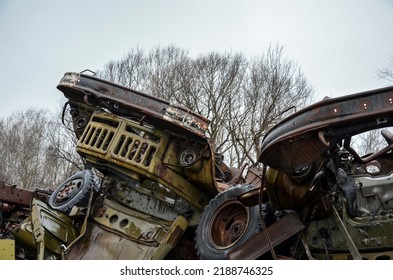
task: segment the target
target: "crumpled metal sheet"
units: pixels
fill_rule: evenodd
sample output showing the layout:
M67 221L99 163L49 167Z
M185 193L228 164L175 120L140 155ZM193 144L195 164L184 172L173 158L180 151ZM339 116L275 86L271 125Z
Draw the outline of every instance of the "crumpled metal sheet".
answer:
M370 129L382 128L393 124L393 86L359 93L336 98L328 98L310 106L293 114L276 125L265 136L262 145L259 161L278 170L289 173L293 172L308 165L334 146L344 137L357 134Z
M99 259L104 260L128 260L149 259L153 254L156 249L156 246L151 246L132 241L122 236L103 229L94 223L90 223L87 234L86 234L73 246L66 253L63 257L69 260L95 260Z
M88 75L73 72L69 72L64 74L57 87L70 100L87 104L100 106L111 111L112 113L124 116L130 116L140 118L141 122L146 121L163 128L167 128L175 132L188 134L204 138L210 122L208 119L192 111L180 106L171 105L168 101L104 80Z

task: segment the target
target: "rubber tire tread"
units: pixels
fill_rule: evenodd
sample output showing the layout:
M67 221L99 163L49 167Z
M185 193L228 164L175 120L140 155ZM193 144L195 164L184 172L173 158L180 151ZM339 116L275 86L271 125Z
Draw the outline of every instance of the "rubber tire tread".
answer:
M196 230L195 240L197 253L200 259L211 260L222 260L226 259L226 255L229 251L234 249L256 234L262 231L262 225L260 220L259 205L256 205L249 208L250 220L248 225L243 235L233 246L225 248L218 248L211 243L208 237L209 236L208 230L210 229L209 222L214 213L221 205L229 200L237 199L238 196L255 187L249 184L243 184L234 186L220 193L214 198L209 203L202 214L200 221Z
M94 186L95 180L95 176L92 170L87 169L78 172L73 175L61 183L50 196L48 202L51 208L62 212L68 214L71 210L74 205L80 206L86 206L89 196L90 192ZM76 179L82 179L83 183L82 187L76 194L76 195L64 203L63 204L59 204L55 202L56 197L60 190L67 184L71 181Z

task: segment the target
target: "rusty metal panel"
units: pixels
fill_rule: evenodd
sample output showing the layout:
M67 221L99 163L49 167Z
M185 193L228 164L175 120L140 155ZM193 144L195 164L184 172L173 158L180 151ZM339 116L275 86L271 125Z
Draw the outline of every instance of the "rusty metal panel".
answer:
M19 188L13 185L9 185L4 183L0 181L0 197L2 201L11 204L19 205L20 206L29 207L31 199L32 199L35 193L36 192L25 189Z
M183 107L172 105L167 101L135 90L130 89L114 83L84 74L67 72L59 83L57 87L68 99L73 101L102 107L109 110L115 114L140 118L141 123L145 120L152 123L157 126L170 129L175 132L188 134L204 138L209 125L210 121L204 117Z
M254 236L238 247L231 251L227 254L227 258L233 260L252 260L257 258L270 250L270 247L266 239L265 231ZM292 214L288 214L272 225L266 229L273 246L276 246L288 239L290 237L302 230L305 227L303 223L301 223L299 219Z
M128 260L149 259L157 248L156 246L148 245L133 241L123 236L104 229L92 222L90 222L87 232L83 237L79 239L67 249L63 255L63 258L69 260Z
M261 187L262 177L262 170L261 170L254 166L253 166L249 168L246 175L245 182L251 184L255 187L257 188Z
M293 114L276 125L265 136L262 145L261 153L259 161L278 170L286 172L291 172L308 165L328 150L336 145L337 141L347 136L363 132L369 129L382 128L393 124L393 87L379 89L345 96L337 98L328 98L310 106Z

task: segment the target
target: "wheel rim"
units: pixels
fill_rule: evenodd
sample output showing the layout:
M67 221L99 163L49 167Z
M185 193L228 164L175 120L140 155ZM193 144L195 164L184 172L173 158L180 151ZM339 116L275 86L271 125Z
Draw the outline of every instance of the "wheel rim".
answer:
M239 201L235 200L231 200L226 202L222 205L215 211L209 224L209 233L210 241L216 248L223 249L229 248L235 244L240 240L247 228L249 223L249 212L248 208L244 207Z
M74 179L64 185L58 192L55 198L54 203L58 205L64 204L64 203L68 201L72 198L79 192L83 185L83 180L79 179Z

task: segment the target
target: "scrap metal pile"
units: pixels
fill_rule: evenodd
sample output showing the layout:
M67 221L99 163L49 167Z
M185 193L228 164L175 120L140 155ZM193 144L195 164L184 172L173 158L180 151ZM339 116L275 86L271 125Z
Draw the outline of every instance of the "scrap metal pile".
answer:
M265 135L259 160L261 168L244 166L238 170L227 166L206 135L210 120L179 106L173 106L166 101L83 73L66 73L57 87L65 95L77 140L76 149L86 162L85 169L64 180L54 191L26 190L0 182L0 259L280 259L393 259L393 136L388 129L393 123L393 87L386 88L324 100L295 113L277 124ZM360 155L354 143L355 136L378 128L386 144L385 148L366 155Z

